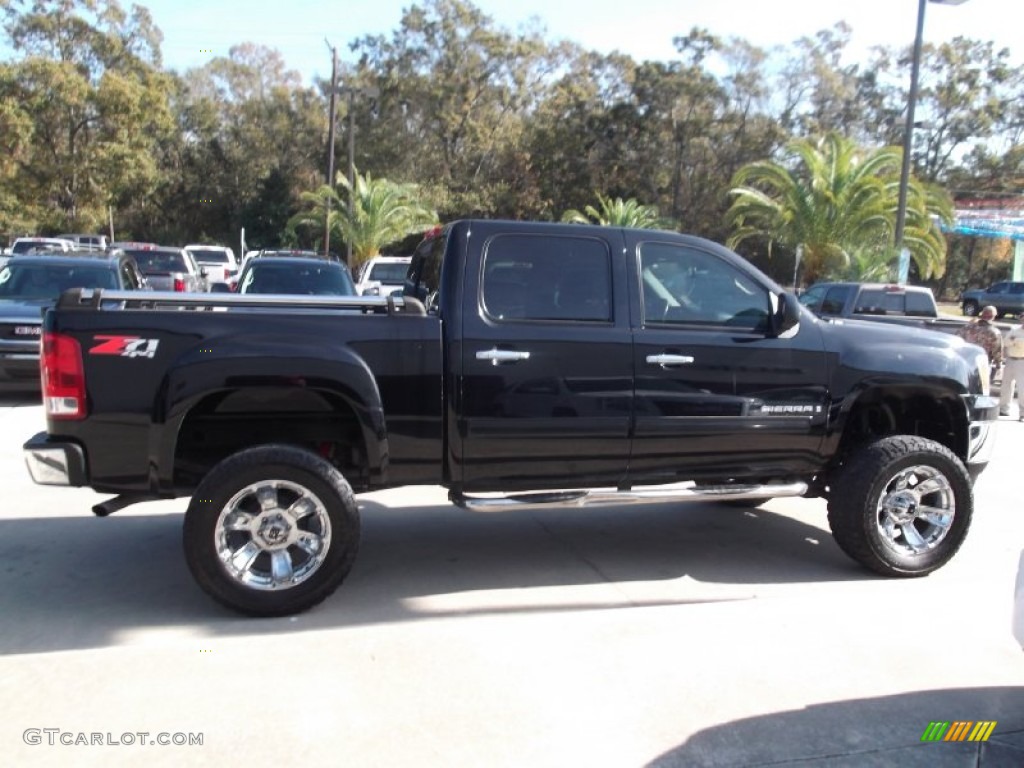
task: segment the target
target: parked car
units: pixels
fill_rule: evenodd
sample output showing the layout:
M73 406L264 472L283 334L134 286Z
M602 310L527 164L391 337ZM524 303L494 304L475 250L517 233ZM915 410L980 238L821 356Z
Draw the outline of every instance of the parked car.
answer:
M139 248L124 248L124 252L134 257L152 289L158 291L181 292L205 292L209 290L206 270L198 265L192 255L183 248L154 246L147 246Z
M404 282L411 260L411 256L378 256L370 259L363 264L358 271L357 289L360 295L385 295L402 292Z
M322 259L316 260L300 257L261 257L248 262L238 280L238 294L276 294L357 296L356 287L346 267L338 262Z
M85 246L101 250L106 249L109 245L108 239L105 235L97 234L62 234L57 237L68 240L75 244L75 247Z
M1010 315L1019 315L1024 309L1024 282L1002 281L994 284L985 289L975 289L964 291L961 295L961 303L963 314L969 316L976 316L982 306L993 305L997 311L997 316Z
M22 237L15 240L11 247L9 255L13 256L25 254L38 251L59 251L66 252L74 249L74 244L72 241L60 238L36 237Z
M0 387L8 389L34 389L39 387L39 345L43 310L55 304L63 291L78 287L129 290L142 290L147 285L133 258L123 253L109 254L91 251L71 251L67 253L17 256L0 269Z
M185 250L191 254L200 267L206 270L208 282L211 286L216 283L230 284L238 274L239 264L232 248L224 246L199 244L185 245Z

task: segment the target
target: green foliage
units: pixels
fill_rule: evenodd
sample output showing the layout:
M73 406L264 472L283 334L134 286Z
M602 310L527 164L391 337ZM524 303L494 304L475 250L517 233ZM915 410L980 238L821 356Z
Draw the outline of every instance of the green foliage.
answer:
M93 0L77 3L70 0L37 0L28 11L19 14L9 6L6 30L20 59L5 66L0 84L0 119L14 124L17 147L15 165L6 169L10 182L18 191L18 207L8 216L38 230L97 229L106 221L108 206L151 193L160 181L157 147L174 133L168 100L170 80L159 68L159 36L147 11L136 6L127 14L115 0ZM23 129L30 120L30 133Z
M345 200L330 186L324 185L315 191L302 193L301 200L306 208L289 221L288 228L293 231L303 227L318 236L329 227L332 243L337 238L351 244L352 260L349 266L354 269L367 260L380 253L381 248L439 223L436 212L423 202L416 185L395 183L356 173L353 185L340 173L337 180L338 185L345 193Z
M809 283L828 275L839 275L850 266L853 253L869 260L887 261L891 252L891 238L895 224L901 157L899 148L887 147L866 152L837 133L829 133L821 141L799 140L788 145L788 163L765 161L751 163L739 170L733 180L733 202L726 216L734 231L728 242L732 247L748 239L764 237L790 250L802 249L804 278ZM952 204L947 195L911 179L908 190L904 244L910 251L922 277L941 276L945 266L946 242L932 214L950 220Z
M663 61L638 61L624 54L592 52L570 41L550 41L537 23L506 30L468 0L424 0L409 5L392 31L341 44L351 54L341 73L334 167L344 168L345 145L353 138L355 164L377 178L418 184L417 196L446 220L468 216L555 219L568 209L602 211L592 192L600 189L606 200L643 201L688 232L732 243L779 279L789 280L798 243L811 270L868 274L890 265L895 196L892 147L901 145L909 75L909 50L880 48L854 62L849 54L850 29L840 24L771 51L695 28L673 37L677 54ZM300 193L317 189L326 177L329 85L305 86L276 50L244 40L199 68L176 74L162 67L159 30L143 7L121 7L122 0L0 0L7 55L0 63L0 236L100 228L112 208L118 235L178 244L208 238L234 244L243 225L253 247L324 237L312 224L290 231L286 224L298 213L318 206ZM923 50L906 233L917 276L948 274L938 287L948 295L984 276L1005 277L1006 265L959 236L947 258L945 241L928 214L947 215L948 199L931 184L983 199L1019 194L1024 185L1024 67L988 42L960 38ZM803 207L787 203L789 224L751 197L743 215L729 185L741 169L764 162L776 164L806 188ZM822 171L816 187L800 154L786 144L832 132L848 137L858 148L841 174ZM862 168L875 151L889 156L876 179L865 178L856 199L838 181ZM741 183L774 200L771 176ZM332 242L343 243L340 221L332 223ZM380 96L347 98L370 88Z
M671 225L659 217L656 207L641 204L635 199L626 200L606 198L599 193L598 198L600 209L588 204L583 212L571 208L563 214L561 221L569 223L590 224L631 228L664 228Z

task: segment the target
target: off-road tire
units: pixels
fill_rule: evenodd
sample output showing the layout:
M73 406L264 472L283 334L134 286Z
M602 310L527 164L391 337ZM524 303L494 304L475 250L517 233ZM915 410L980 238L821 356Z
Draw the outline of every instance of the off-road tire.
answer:
M257 616L280 616L301 612L323 601L338 588L353 566L360 542L360 519L350 485L336 468L312 452L290 445L270 444L243 450L221 461L205 476L194 493L184 519L183 542L188 567L199 586L216 601L241 613Z
M865 567L885 576L913 577L926 575L948 562L960 548L968 531L973 511L973 492L969 474L960 459L943 445L923 437L902 435L880 439L857 450L845 463L832 483L828 503L828 520L836 543L845 553Z

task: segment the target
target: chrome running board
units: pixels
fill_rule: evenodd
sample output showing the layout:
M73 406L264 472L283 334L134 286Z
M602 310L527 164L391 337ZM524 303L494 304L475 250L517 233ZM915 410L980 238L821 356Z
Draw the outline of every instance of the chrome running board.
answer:
M475 511L498 511L511 509L602 506L622 504L742 500L802 496L808 491L808 485L802 482L748 485L732 484L699 486L692 482L658 486L650 486L637 489L621 490L609 488L543 491L508 494L469 495L451 492L449 496L453 503L465 509Z

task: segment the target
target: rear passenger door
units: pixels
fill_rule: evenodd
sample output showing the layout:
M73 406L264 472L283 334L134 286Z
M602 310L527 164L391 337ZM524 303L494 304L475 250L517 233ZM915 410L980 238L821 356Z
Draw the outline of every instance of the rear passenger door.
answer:
M463 336L459 398L458 439L453 442L454 465L461 468L466 489L522 489L582 485L614 485L625 476L629 451L632 396L632 355L621 235L617 231L555 226L543 234L491 230L484 224L475 224L470 248L480 248L480 258L467 258L462 310Z

